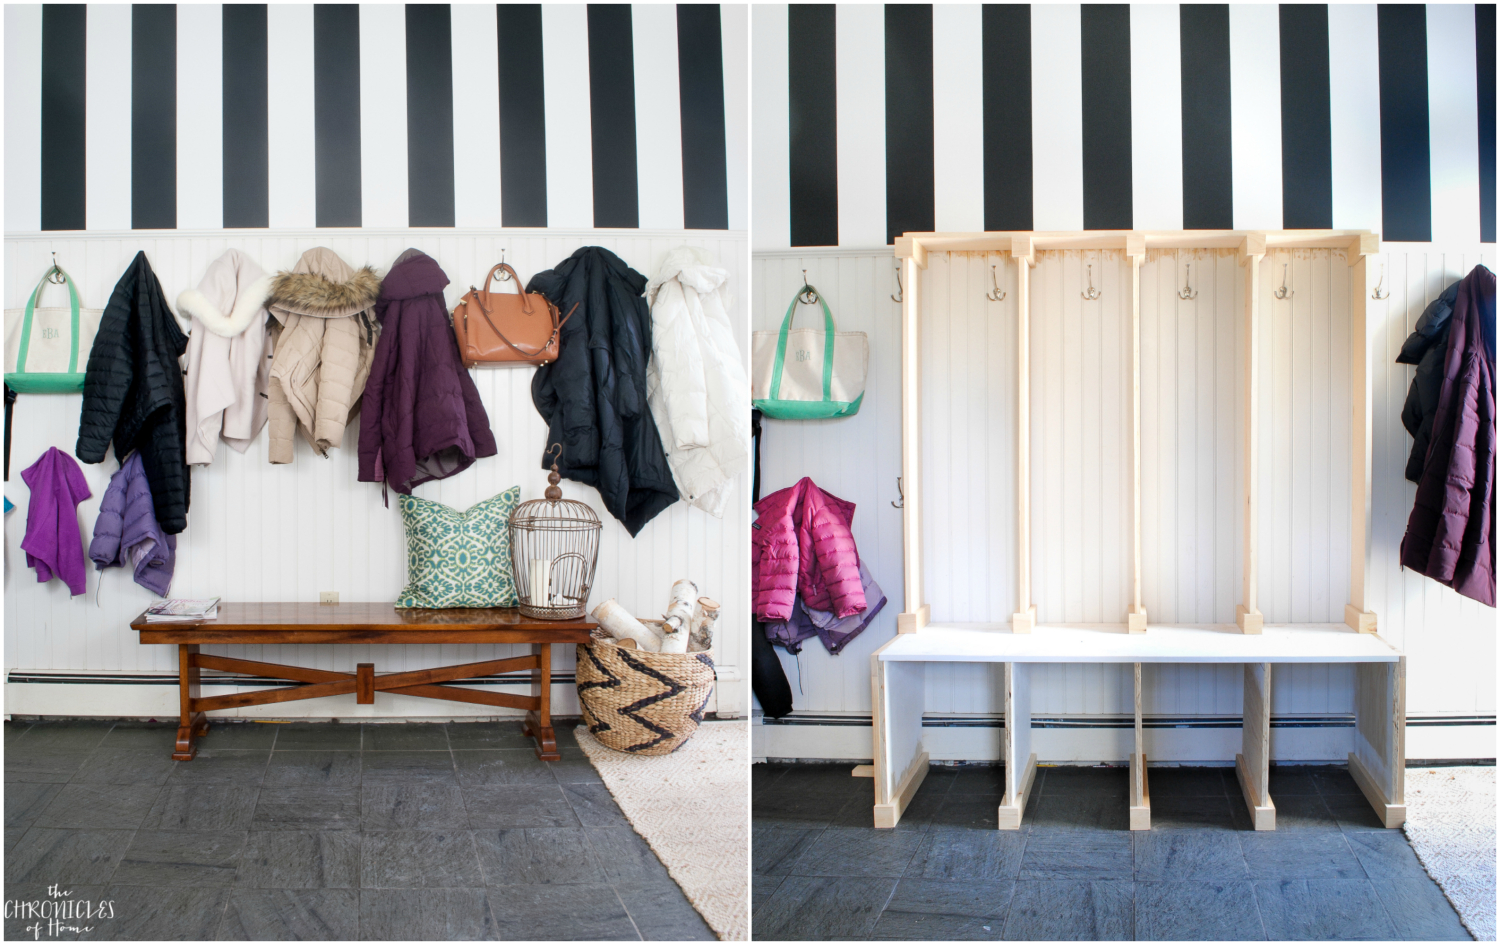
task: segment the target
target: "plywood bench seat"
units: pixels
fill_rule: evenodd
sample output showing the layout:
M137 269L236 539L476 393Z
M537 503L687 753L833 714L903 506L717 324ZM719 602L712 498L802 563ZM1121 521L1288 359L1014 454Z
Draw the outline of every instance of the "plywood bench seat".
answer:
M1234 624L1150 625L1146 633L1130 633L1124 624L1038 624L1031 633L1012 633L1009 623L931 623L912 633L900 633L871 656L874 709L876 801L874 816L876 827L894 827L924 778L929 758L922 745L922 713L925 697L925 663L982 662L1003 664L1005 792L999 807L1000 829L1019 828L1038 761L1031 747L1030 667L1037 663L1133 663L1135 747L1130 756L1130 829L1150 829L1150 808L1142 725L1142 665L1148 663L1227 663L1244 665L1243 751L1235 757L1238 779L1256 830L1275 829L1275 806L1269 795L1271 667L1279 663L1355 663L1355 749L1348 757L1351 773L1387 828L1404 823L1405 656L1375 633L1358 632L1342 624L1267 624L1260 634L1244 634Z
M373 704L377 690L428 698L526 710L525 732L537 740L536 753L543 760L560 760L550 716L551 646L587 642L594 620L550 621L524 617L515 608L399 609L388 603L347 603L341 604L220 602L216 620L147 623L144 613L131 622L142 644L170 644L178 648L180 691L180 722L173 758L187 762L196 755L196 740L208 732L208 711L354 693L357 704ZM376 676L373 663L359 663L354 674L202 654L202 644L459 644L527 644L532 649L529 655ZM302 684L209 697L200 696L202 668L297 682ZM459 681L516 670L532 670L532 695L479 691L449 684Z

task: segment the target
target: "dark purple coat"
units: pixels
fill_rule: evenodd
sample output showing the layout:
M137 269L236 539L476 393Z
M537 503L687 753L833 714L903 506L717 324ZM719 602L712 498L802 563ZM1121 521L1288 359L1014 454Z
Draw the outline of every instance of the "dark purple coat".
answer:
M1495 554L1493 530L1496 444L1494 361L1483 334L1495 318L1496 275L1480 265L1462 281L1456 298L1443 366L1442 385L1427 455L1401 550L1401 563L1492 608L1495 604Z
M383 280L375 311L383 326L362 400L359 446L359 481L384 482L399 493L409 494L415 485L452 476L470 466L476 457L494 456L498 450L474 381L463 366L441 292L450 280L432 258L412 248L401 255Z

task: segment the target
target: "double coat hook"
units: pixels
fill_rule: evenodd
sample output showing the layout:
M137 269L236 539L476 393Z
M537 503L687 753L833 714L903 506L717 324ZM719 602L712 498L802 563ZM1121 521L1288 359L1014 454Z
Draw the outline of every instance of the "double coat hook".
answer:
M898 262L895 267L895 276L898 287L897 293L891 295L892 302L902 303L904 296L904 290L901 279L901 267Z
M46 277L47 281L53 284L61 285L66 283L66 279L57 262L56 255L56 251L52 251L52 267Z
M803 285L798 294L798 298L803 304L812 305L817 304L821 299L816 289L808 283L807 270L803 268Z
M1191 282L1190 278L1191 270L1191 266L1189 263L1186 267L1185 283L1183 288L1177 292L1179 298L1183 300L1192 300L1198 298L1198 292L1191 288Z
M1385 265L1381 264L1381 277L1376 286L1372 291L1371 299L1380 300L1384 300L1390 298L1390 293L1388 289L1382 295L1381 291L1383 284L1385 272Z
M1006 297L1006 293L999 288L997 278L996 265L992 265L992 283L993 289L985 295L990 300L996 302L1004 301Z
M1273 293L1274 297L1279 300L1285 300L1289 299L1294 295L1294 291L1290 289L1287 284L1287 275L1288 265L1284 263L1283 276L1283 282L1281 287Z
M897 480L898 496L900 497L899 501L892 500L891 504L893 508L900 509L904 509L904 494L902 478L898 476Z
M1080 294L1083 299L1089 301L1099 300L1102 293L1092 284L1092 265L1088 265L1088 288Z

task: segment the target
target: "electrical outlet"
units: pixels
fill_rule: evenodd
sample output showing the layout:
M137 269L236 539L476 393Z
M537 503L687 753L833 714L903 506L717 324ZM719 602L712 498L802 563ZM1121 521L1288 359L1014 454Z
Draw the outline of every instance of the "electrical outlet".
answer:
M320 593L320 603L325 604L337 604L339 601L339 593L336 591L324 591Z

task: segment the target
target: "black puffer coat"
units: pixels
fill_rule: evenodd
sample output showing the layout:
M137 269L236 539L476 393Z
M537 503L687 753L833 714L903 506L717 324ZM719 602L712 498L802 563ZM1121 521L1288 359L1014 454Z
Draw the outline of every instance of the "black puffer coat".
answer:
M112 440L117 460L139 449L159 526L169 535L185 529L190 497L190 475L185 460L185 392L180 360L188 340L168 307L166 297L143 252L139 252L117 284L106 307L88 359L76 457L89 464L101 462Z
M1424 310L1396 359L1397 363L1418 366L1400 416L1413 441L1404 476L1411 482L1420 482L1428 452L1444 374L1444 358L1451 319L1460 283L1454 282Z
M534 275L526 291L541 293L566 314L580 304L561 329L559 360L538 369L532 383L533 402L549 426L547 447L561 442L560 475L597 488L608 511L623 523L632 536L679 497L659 433L647 403L647 365L651 350L651 323L648 305L642 295L647 279L606 249L584 246L555 268ZM543 455L542 466L547 469L553 461Z

